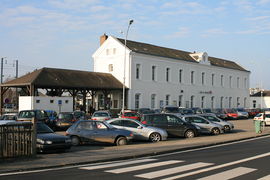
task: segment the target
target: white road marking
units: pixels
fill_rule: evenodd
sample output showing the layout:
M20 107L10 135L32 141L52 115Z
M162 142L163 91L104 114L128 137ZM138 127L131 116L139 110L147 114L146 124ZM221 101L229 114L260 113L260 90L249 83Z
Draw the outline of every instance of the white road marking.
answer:
M269 180L270 179L270 175L268 175L263 177L259 179L256 180Z
M198 162L200 163L195 163L187 165L180 166L173 168L166 169L158 171L151 172L137 175L134 176L139 177L149 179L157 178L160 177L173 174L182 172L199 168L207 166L213 165L213 163L206 163Z
M146 169L151 168L157 167L161 166L174 164L183 162L185 161L177 160L169 160L171 161L166 161L155 163L151 163L143 165L133 166L134 167L121 168L112 170L104 171L107 172L117 174L121 173L130 172L138 170Z
M169 177L162 180L173 180L179 178L181 178L197 174L213 170L226 167L229 166L238 164L249 161L257 159L268 156L270 156L270 152L269 152L267 153L266 153L259 155L247 158L240 160L235 161L228 163L212 167L204 169L199 170L192 172L179 175L173 176L174 177Z
M224 180L228 180L242 175L247 174L256 170L258 169L247 168L243 167L239 167L237 168L236 168L229 170L219 173L212 175L202 178L198 179L199 180L209 180L213 179Z
M103 165L91 166L86 167L82 167L79 169L90 170L101 169L113 167L127 165L139 163L150 162L150 161L154 161L157 159L140 159L142 160L137 160L125 162L116 163L112 163Z

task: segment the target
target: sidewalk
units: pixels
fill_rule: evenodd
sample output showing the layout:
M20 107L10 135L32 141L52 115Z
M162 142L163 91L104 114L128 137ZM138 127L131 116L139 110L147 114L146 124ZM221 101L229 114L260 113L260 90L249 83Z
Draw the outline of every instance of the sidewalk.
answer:
M0 173L8 172L17 171L29 170L46 168L59 167L67 165L71 165L89 163L100 162L110 160L116 160L132 158L145 156L149 155L160 154L167 152L171 152L180 150L191 149L196 147L200 147L245 139L251 138L259 136L266 135L270 134L270 126L264 128L263 133L259 134L256 134L254 128L253 120L238 120L233 122L235 126L234 132L219 135L215 136L210 135L206 135L190 139L180 138L173 138L169 140L156 143L142 142L138 142L125 146L114 146L110 145L106 146L97 146L87 145L75 147L72 147L71 150L65 153L43 154L38 154L36 158L28 159L22 159L6 162L0 162Z

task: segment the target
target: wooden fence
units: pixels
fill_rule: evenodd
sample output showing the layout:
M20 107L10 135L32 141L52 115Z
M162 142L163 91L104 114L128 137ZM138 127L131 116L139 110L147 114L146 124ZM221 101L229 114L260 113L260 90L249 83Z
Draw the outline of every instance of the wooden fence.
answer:
M34 155L33 148L32 149L33 143L32 144L33 138L33 125L30 121L30 123L12 124L6 125L1 125L0 128L0 159L17 157L26 156L30 156Z

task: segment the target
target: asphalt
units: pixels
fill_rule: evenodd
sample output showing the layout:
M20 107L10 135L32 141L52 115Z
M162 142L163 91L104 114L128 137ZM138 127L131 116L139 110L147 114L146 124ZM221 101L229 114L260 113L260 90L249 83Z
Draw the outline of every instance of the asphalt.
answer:
M180 151L202 147L231 142L263 136L270 135L270 127L264 127L262 133L258 134L255 131L253 120L249 119L250 120L240 120L230 121L235 125L235 129L230 133L221 134L216 136L212 135L205 135L198 137L189 139L181 138L171 138L167 141L157 142L159 143L141 142L136 142L125 146L101 145L84 145L76 147L72 147L70 151L63 153L37 154L37 157L27 158L21 158L5 160L0 160L0 173L14 172L17 171L34 170L46 168L63 167L63 166L93 163L134 158L166 153L171 152Z

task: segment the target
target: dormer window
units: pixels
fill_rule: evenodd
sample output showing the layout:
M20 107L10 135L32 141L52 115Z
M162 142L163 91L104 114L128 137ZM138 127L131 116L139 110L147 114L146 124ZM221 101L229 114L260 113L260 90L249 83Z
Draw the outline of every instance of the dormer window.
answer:
M191 57L199 63L204 64L210 65L210 62L208 60L208 54L205 52L202 53L201 51L200 53L196 53L190 54Z

